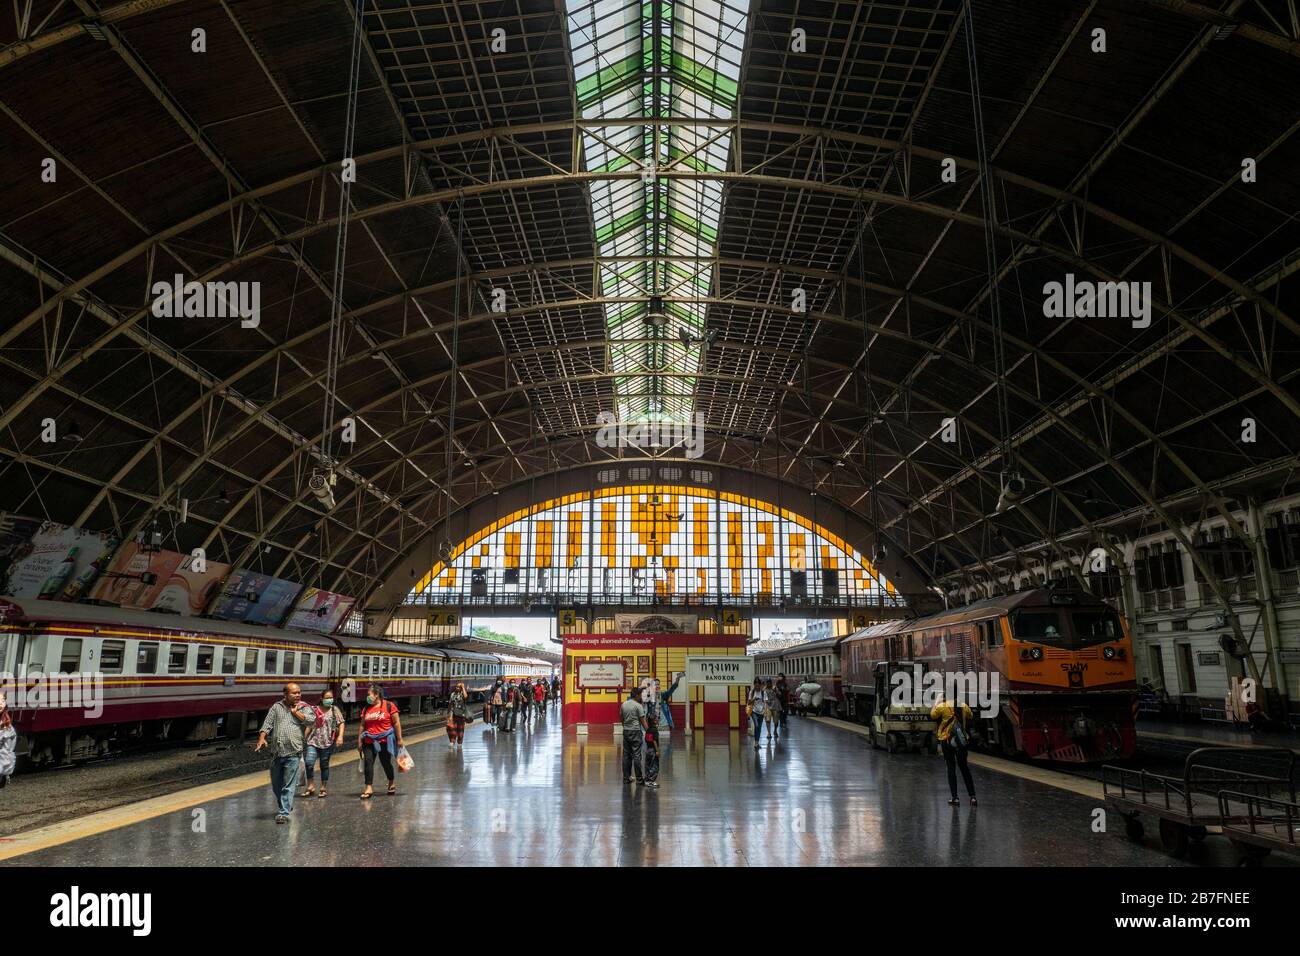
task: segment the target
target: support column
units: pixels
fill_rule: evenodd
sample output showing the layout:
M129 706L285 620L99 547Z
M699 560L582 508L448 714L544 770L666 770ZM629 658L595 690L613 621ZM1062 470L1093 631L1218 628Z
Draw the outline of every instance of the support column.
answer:
M1277 698L1279 715L1284 719L1289 712L1289 701L1287 675L1280 653L1280 629L1272 586L1272 569L1265 541L1265 531L1263 517L1255 500L1248 499L1247 525L1252 536L1255 553L1255 570L1258 596L1260 600L1265 652L1272 675L1274 694Z

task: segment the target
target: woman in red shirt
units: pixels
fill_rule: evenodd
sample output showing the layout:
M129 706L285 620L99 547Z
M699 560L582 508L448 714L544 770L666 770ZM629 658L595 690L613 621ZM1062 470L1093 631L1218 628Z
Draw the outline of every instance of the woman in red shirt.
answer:
M366 700L366 705L361 714L358 747L363 758L365 787L361 799L369 799L373 792L374 763L377 755L388 780L388 795L396 794L394 763L398 750L404 746L398 709L393 703L384 699L382 689L377 685L370 685Z

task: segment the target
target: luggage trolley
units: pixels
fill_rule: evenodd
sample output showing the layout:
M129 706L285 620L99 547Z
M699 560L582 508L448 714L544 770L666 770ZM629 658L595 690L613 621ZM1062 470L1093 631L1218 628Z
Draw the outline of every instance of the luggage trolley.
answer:
M1104 800L1124 817L1127 836L1136 842L1141 840L1145 830L1138 816L1145 811L1158 819L1161 845L1177 858L1186 855L1190 842L1202 842L1211 826L1224 828L1249 819L1238 803L1221 801L1221 793L1230 792L1271 801L1286 795L1293 804L1296 800L1294 751L1283 748L1204 747L1187 755L1181 777L1109 765L1103 767L1102 779Z
M1242 865L1256 865L1274 849L1295 853L1300 852L1300 804L1240 792L1225 790L1218 795L1223 833L1242 853Z

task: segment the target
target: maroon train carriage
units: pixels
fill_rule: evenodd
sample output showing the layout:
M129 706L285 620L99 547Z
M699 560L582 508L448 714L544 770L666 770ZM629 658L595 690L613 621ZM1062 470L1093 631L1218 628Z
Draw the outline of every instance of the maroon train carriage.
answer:
M112 739L206 740L244 725L247 713L264 711L281 696L284 682L298 682L307 698L315 701L330 683L338 645L334 639L302 632L72 603L0 598L0 671L10 683L10 706L19 735L19 750L35 763L84 759L106 752ZM60 693L64 706L24 706L38 686ZM86 705L99 695L103 712L89 717ZM103 674L102 686L97 693L89 674Z
M298 631L110 607L0 597L0 675L4 675L19 736L19 751L35 763L78 760L104 754L114 741L209 740L221 735L242 736L281 695L285 682L299 683L305 699L315 704L327 688L333 690L349 719L355 717L369 684L376 683L402 708L418 713L445 704L455 683L463 680L472 699L481 699L498 677L550 676L551 664L535 659L348 636L324 636ZM46 698L61 693L60 707L30 699L38 686ZM103 675L98 692L88 674Z
M809 681L819 684L824 692L820 711L824 714L841 714L843 700L840 661L838 646L842 638L828 638L761 653L755 655L755 674L765 680L770 676L775 684L780 673L785 673L790 699L785 703L790 707L798 707L797 687Z

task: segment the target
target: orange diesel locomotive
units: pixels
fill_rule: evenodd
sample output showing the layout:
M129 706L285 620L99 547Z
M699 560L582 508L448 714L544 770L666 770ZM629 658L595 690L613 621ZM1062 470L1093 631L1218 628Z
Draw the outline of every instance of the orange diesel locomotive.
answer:
M894 621L872 626L845 639L840 647L845 705L849 716L869 720L876 691L873 670L878 661L914 662L927 671L997 674L999 707L996 716L979 717L984 744L1005 754L1063 762L1087 763L1129 757L1135 750L1136 681L1131 639L1124 621L1114 609L1085 591L1040 588L998 597L910 621Z

